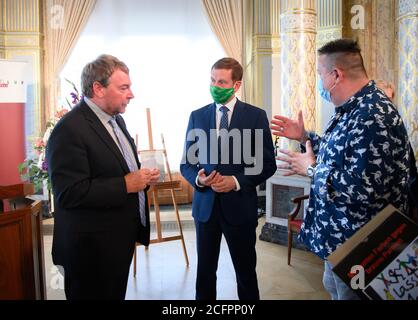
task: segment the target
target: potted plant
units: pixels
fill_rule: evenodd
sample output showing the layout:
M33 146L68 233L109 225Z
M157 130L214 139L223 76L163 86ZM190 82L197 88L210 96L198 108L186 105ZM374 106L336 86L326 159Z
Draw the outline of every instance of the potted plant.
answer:
M43 201L43 216L50 217L51 215L51 182L48 173L48 165L45 156L46 146L50 135L55 125L69 110L64 108L55 113L53 118L47 122L45 131L42 137L37 138L33 145L34 153L18 166L19 173L21 177L22 181L30 182L34 185L36 197L35 198ZM66 99L68 105L70 109L79 102L82 97L74 84L70 80L64 79L72 85L74 91L70 94L72 99L71 103Z

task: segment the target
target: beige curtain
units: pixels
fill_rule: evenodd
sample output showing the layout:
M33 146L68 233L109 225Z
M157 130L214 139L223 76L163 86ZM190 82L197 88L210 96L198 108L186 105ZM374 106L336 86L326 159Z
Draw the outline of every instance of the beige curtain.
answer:
M45 113L46 121L53 116L56 109L60 109L62 107L57 105L60 92L60 82L59 75L68 59L70 54L90 16L96 3L96 0L44 0L44 26L45 38L44 42L45 54L44 62L45 100Z
M242 0L202 0L203 4L211 26L213 30L225 51L228 56L233 58L243 64L243 4ZM241 89L241 96L244 100L244 94L245 90L243 86Z

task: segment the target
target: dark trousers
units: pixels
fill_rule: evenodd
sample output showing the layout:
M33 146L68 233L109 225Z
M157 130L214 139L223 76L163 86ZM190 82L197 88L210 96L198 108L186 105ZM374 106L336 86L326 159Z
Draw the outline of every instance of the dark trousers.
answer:
M65 292L67 300L124 300L128 281L130 264L132 259L135 241L127 239L125 246L111 246L113 233L103 233L99 235L89 234L81 237L78 242L69 253L70 258L64 268L64 279Z
M198 259L196 289L196 300L216 300L216 278L222 233L224 235L230 252L236 275L238 295L240 300L259 300L259 294L256 271L256 253L255 249L257 220L252 221L241 225L235 226L229 224L223 216L228 213L222 212L218 196L216 196L214 206L211 216L208 222L204 223L195 220L197 236L197 247Z
M129 271L123 274L115 274L106 276L97 274L94 270L91 272L76 273L71 270L65 272L65 293L67 300L124 300L126 292Z

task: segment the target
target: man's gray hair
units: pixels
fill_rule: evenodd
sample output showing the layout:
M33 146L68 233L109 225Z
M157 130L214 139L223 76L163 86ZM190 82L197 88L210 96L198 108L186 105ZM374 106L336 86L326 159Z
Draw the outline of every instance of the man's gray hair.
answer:
M82 91L83 95L89 98L93 98L93 86L94 82L99 82L103 87L107 87L109 83L109 78L111 77L115 70L119 69L125 73L129 74L129 70L125 63L121 61L115 57L110 55L102 54L95 60L87 64L84 68L82 72L81 79L81 83Z

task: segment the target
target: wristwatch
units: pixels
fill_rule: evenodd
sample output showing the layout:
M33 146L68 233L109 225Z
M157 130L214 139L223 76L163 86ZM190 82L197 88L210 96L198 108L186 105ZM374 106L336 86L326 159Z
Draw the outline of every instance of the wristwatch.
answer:
M308 165L307 172L307 176L311 178L312 179L314 177L316 169L317 163L315 163L313 164L309 166Z

